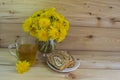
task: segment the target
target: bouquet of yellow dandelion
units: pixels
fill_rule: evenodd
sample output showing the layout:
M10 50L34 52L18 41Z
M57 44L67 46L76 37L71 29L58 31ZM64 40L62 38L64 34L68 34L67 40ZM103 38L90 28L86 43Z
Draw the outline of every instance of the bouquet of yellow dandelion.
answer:
M50 50L50 48L53 52L54 48L54 41L60 42L64 40L66 36L69 29L69 22L65 19L63 15L60 14L55 11L55 8L50 8L46 9L43 9L34 13L33 15L26 19L24 23L23 24L23 30L26 32L30 33L30 35L38 39L40 45L39 48L40 46L40 51L46 52Z

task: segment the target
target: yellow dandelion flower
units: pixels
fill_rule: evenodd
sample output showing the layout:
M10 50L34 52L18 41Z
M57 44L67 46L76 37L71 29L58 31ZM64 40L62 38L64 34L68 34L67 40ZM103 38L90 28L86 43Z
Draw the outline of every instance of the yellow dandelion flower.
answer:
M49 18L40 18L39 21L39 26L47 28L45 27L48 27L50 25L50 21Z
M43 15L44 16L49 17L55 15L55 8L51 8L47 10L46 11Z
M68 31L69 29L69 22L66 20L64 20L64 25L66 30Z
M27 18L29 19L26 19L23 25L24 26L22 26L24 31L27 32L30 30L32 23L32 18Z
M60 14L56 14L58 13L54 14L56 15L56 18L60 21L58 22L63 22L64 18L65 17Z
M30 35L34 37L37 37L38 32L37 31L34 27L30 30Z
M33 18L33 25L31 26L36 25L37 28L39 24L38 22L39 20L38 16L37 18Z
M50 38L54 40L57 39L58 35L59 32L58 32L57 28L53 28L53 27L49 30L49 34Z
M32 15L31 17L35 18L36 17L40 17L40 16L42 12L42 10L40 11L41 10L37 11L33 14Z
M29 62L25 61L18 61L18 63L16 63L16 68L17 72L21 74L28 71L30 66Z
M48 32L46 30L42 29L38 31L38 36L37 36L40 41L45 41L49 40Z
M57 40L57 42L60 42L66 37L67 33L65 29L61 29L63 30L61 31Z

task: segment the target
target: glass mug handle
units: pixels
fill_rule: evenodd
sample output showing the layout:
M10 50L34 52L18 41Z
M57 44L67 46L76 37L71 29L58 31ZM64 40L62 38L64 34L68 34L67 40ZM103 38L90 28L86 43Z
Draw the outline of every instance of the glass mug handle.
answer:
M11 49L15 48L16 50L17 46L16 43L12 43L14 44L10 44L8 47L9 51L10 54L18 59L17 53L13 50Z

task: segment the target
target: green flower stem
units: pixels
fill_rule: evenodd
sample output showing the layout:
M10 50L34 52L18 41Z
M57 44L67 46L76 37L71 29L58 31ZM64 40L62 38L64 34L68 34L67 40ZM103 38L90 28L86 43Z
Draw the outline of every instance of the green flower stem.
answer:
M51 39L47 41L46 42L42 41L39 42L38 45L40 52L46 53L50 53L50 52L54 51L55 47L54 40Z
M49 43L48 41L44 43L44 46L43 44L40 50L46 52L48 48L47 47Z
M55 48L54 44L53 43L52 46L52 52Z
M49 41L47 41L44 49L44 52L47 52Z
M43 44L40 50L43 50L45 48L46 44L47 43Z
M55 48L55 46L53 40L51 40L51 43L50 41L52 52Z

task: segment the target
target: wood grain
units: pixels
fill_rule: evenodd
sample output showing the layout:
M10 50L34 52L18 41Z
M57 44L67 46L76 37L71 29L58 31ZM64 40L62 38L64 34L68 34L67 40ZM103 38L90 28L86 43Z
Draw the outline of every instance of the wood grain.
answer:
M73 55L74 57L80 60L81 64L80 68L84 68L82 69L86 68L89 69L107 69L105 70L109 69L118 70L120 69L120 61L119 63L120 59L119 56L120 56L119 52L109 52L95 51L69 51L69 54Z
M69 31L67 39L64 40L61 44L57 44L59 49L63 49L76 50L101 50L105 51L103 50L108 51L119 51L120 49L120 44L119 46L120 40L119 33L120 29L112 29L98 28L94 28L78 27L71 27L70 31Z
M119 10L120 5L120 1L118 0L63 0L65 1L59 0L0 0L0 47L4 47L7 49L0 49L0 79L3 80L41 80L39 79L46 80L98 80L120 80L119 73L120 75L120 57L119 59L120 53L120 8ZM23 32L22 28L22 24L26 18L33 14L35 11L40 10L44 8L49 8L51 7L55 7L57 12L58 12L62 14L69 20L70 24L70 30L67 37L66 38L62 43L57 44L57 50L66 50L73 56L81 61L81 66L75 71L68 73L58 73L50 69L47 65L42 63L39 60L36 65L30 68L29 72L28 72L22 75L16 73L15 67L16 59L12 56L9 53L7 47L9 44L14 43L16 39L20 36L27 35Z
M120 29L113 29L101 28L97 28L81 27L71 27L67 37L66 38L62 43L58 43L57 45L57 49L61 49L74 50L96 50L100 51L98 50L107 51L119 51L120 49L120 35L119 37L120 33L119 34L120 30ZM26 34L27 33L23 32L21 24L9 24L10 29L9 27L8 29L8 24L0 24L1 25L0 30L1 30L0 33L0 46L3 47L7 47L9 44L14 43L18 36L22 36Z
M120 72L119 70L105 70L89 69L77 69L76 71L69 73L58 73L53 71L49 68L47 66L41 67L31 67L31 68L28 72L21 75L22 74L17 74L15 70L15 66L0 66L0 70L2 71L0 74L1 79L4 80L22 80L20 79L25 80L27 79L31 80L35 80L33 79L38 80L42 79L46 80L50 79L55 80L119 80L120 78L119 76Z
M119 16L120 11L119 7L120 5L118 0L106 0L102 1L96 0L66 0L63 2L64 1L54 0L49 0L51 1L45 0L23 0L25 1L17 0L0 0L0 23L22 23L24 20L25 19L36 11L45 8L54 7L58 10L56 11L62 14L70 21L71 25L87 26L94 27L114 27L112 28L116 27L119 28L120 24L120 14Z
M58 12L64 15L70 22L70 30L68 34L68 36L62 43L57 45L57 49L77 50L84 50L111 51L119 51L120 49L120 44L119 46L120 39L119 35L120 27L120 14L119 16L120 11L119 7L120 5L118 0L106 0L102 1L96 0L64 0L66 1L53 0L47 1L49 0L22 0L24 1L18 0L0 0L0 47L7 47L9 44L14 42L18 36L25 35L21 28L22 24L26 18L35 12L35 11L40 10L44 8L55 7L57 11Z
M25 35L25 34L22 29L21 24L0 24L0 47L7 47L9 44L14 43L17 38L17 37Z
M118 80L120 79L119 74L120 74L120 70L105 70L89 69L77 69L76 71L69 73L58 73L53 71L49 68L47 66L41 67L31 67L31 68L28 72L21 75L22 74L17 74L15 70L15 66L0 66L0 70L2 71L0 74L1 79L4 80L27 80L25 79L29 80L27 79L32 80L38 80L42 79L46 80L50 79L55 80Z
M59 43L57 49L82 50L93 50L118 51L120 50L120 44L119 46L120 39L119 35L120 27L120 17L119 13L120 13L119 5L120 5L118 0L106 0L102 1L96 0L66 0L63 2L64 1L54 0L37 0L33 1L25 0L0 0L0 47L6 47L11 43L12 43L15 41L17 36L25 35L21 28L22 24L26 18L35 12L35 11L40 10L44 8L55 7L57 11L58 12L64 15L70 22L70 31L69 31L67 39L60 44ZM73 42L74 40L74 44Z
M25 79L34 80L34 79L37 80L43 79L46 80L50 79L51 80L83 80L119 80L120 78L119 76L120 72L120 67L119 63L120 59L119 56L120 56L119 52L101 52L93 51L95 52L85 51L69 51L69 54L73 55L75 58L79 58L81 62L81 63L80 67L76 70L71 72L65 73L59 73L52 70L44 63L38 63L34 66L31 67L29 71L23 74L18 74L15 69L16 67L15 68L16 59L8 53L8 49L3 48L5 49L0 48L0 78L3 80L27 80Z
M80 60L81 64L82 65L78 68L83 69L103 69L110 70L108 69L115 70L120 70L120 64L119 60L120 62L120 57L118 56L120 56L119 52L108 52L92 51L75 51L71 50L73 51L69 51L67 52L75 57L75 58ZM16 58L9 53L8 49L0 49L0 65L11 66L15 65L16 62ZM40 60L41 60L39 55L38 57L37 57L39 61L37 62L36 67L40 66L41 67L43 66Z

